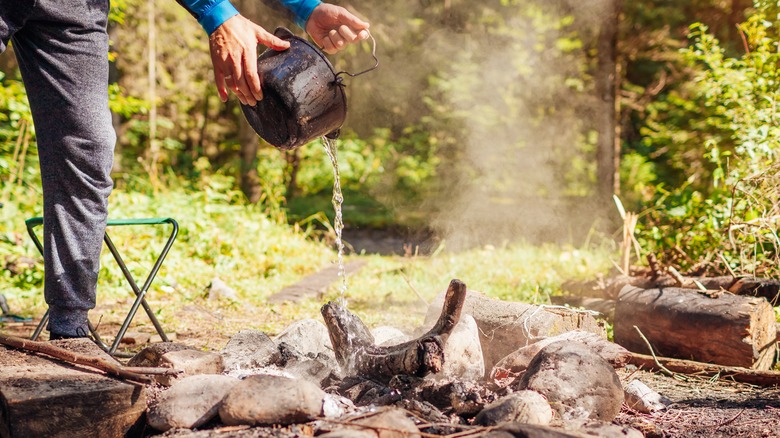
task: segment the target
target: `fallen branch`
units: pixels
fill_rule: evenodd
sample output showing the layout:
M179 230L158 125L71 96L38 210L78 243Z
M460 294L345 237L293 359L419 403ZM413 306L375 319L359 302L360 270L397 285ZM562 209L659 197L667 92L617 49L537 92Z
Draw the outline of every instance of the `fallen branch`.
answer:
M362 377L372 378L381 381L387 381L396 375L410 375L422 377L430 373L436 373L441 370L444 360L444 345L450 333L459 320L461 311L466 297L466 285L455 278L449 285L440 317L432 329L417 339L397 345L385 347L374 345L374 340L368 329L359 318L337 303L330 302L322 307L321 312L326 324L338 363L347 373Z
M653 356L636 353L632 353L629 362L634 365L649 370L659 370L663 367L674 373L712 377L716 376L721 379L731 379L738 382L751 384L761 386L771 386L780 385L780 371L754 370L741 367L723 366L687 360Z
M55 346L45 342L33 341L13 336L0 335L0 344L30 352L40 353L73 364L81 365L93 368L122 379L147 384L153 383L152 379L143 374L156 374L161 372L157 369L151 373L149 368L127 368L110 362L100 357L88 356ZM177 373L178 371L169 369L164 372L170 372Z

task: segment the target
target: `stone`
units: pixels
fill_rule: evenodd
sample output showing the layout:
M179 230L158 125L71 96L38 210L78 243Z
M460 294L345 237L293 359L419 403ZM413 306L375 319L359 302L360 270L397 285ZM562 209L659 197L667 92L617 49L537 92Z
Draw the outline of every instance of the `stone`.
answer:
M337 418L355 410L355 407L352 401L345 397L336 394L326 393L323 402L322 415L327 418Z
M321 435L317 435L318 438L377 438L378 434L368 429L359 430L342 428L342 429L335 430Z
M155 343L144 348L127 362L127 366L134 367L156 367L160 366L160 362L163 355L168 352L186 350L192 350L192 347L183 344L172 342L163 342L159 343Z
M502 374L517 374L523 372L531 361L541 349L555 342L566 341L579 342L589 347L606 360L615 368L619 368L625 365L632 354L623 347L610 341L595 333L578 330L574 330L555 336L542 339L519 349L500 360L490 373L490 379L500 386L505 386L511 382L500 382Z
M289 361L283 369L287 373L297 378L309 381L315 384L319 387L323 387L323 383L337 378L334 374L334 364L326 360L320 358Z
M546 346L534 357L524 375L511 386L516 389L528 389L536 391L544 395L551 406L565 419L593 419L611 422L620 411L624 398L623 389L617 374L609 363L589 348L577 342L558 342Z
M380 346L388 346L397 345L411 340L411 338L400 330L394 327L388 326L380 326L370 330L370 331L374 339L374 344Z
M312 319L304 319L290 324L287 328L274 338L274 342L278 345L284 343L292 347L297 351L304 355L312 357L316 357L321 354L331 357L335 357L332 348L328 330L322 322Z
M224 371L224 367L221 356L217 353L198 350L179 350L169 352L162 355L158 366L163 367L167 367L182 371L180 374L173 376L163 375L155 376L155 380L159 383L165 386L170 386L176 381L188 376L203 374L220 374Z
M540 425L525 424L516 422L502 424L480 435L484 438L582 438L585 436L576 432L571 432Z
M263 332L258 330L242 330L233 336L219 353L222 357L224 368L226 372L252 371L279 363L281 355L277 346L271 338Z
M633 380L624 388L625 402L628 407L636 411L648 414L650 414L664 409L672 402L658 393L654 391L642 382L638 380Z
M441 372L430 375L427 377L434 380L450 380L475 381L482 380L485 374L484 361L480 340L479 331L475 319L470 315L462 315L459 322L454 328L446 342L444 350L444 362Z
M322 414L323 404L325 393L317 386L307 381L269 375L254 375L248 377L230 390L224 399L219 409L219 415L222 422L227 425L249 425L253 426L278 425L287 425L310 421Z
M579 429L579 432L588 437L593 436L603 438L644 438L644 434L640 431L631 427L601 422L592 422L585 425Z
M215 276L207 288L209 292L208 297L209 300L229 300L236 301L238 298L236 291L219 278Z
M404 410L396 408L385 408L372 415L363 415L358 419L348 421L353 424L366 426L372 430L376 438L407 438L420 437L419 430L411 419L406 414ZM366 430L362 427L360 430Z
M175 428L185 428L190 429L198 427L208 422L218 414L219 406L226 395L240 381L235 378L223 375L194 375L182 379L161 394L149 408L147 414L147 422L153 428L162 432Z
M540 394L534 391L526 390L522 390L503 397L486 406L474 419L474 424L486 426L494 426L501 423L514 422L539 425L549 425L553 417L553 413L552 409L545 398Z
M490 298L481 293L469 290L461 315L467 314L473 316L479 329L482 350L486 370L492 370L496 363L511 353L542 338L553 336L573 330L582 330L595 333L606 338L606 329L591 314L554 306L540 306L517 302L511 302ZM413 335L416 336L423 333L433 326L440 315L444 299L444 292L441 292L429 306L424 327Z

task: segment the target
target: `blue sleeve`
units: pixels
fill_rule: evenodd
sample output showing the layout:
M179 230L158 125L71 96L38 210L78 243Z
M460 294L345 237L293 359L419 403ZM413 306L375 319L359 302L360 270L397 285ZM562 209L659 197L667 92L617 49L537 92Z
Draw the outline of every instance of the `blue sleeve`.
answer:
M231 4L229 0L178 0L198 21L206 32L209 35L228 19L239 14L235 7Z
M294 15L296 24L304 29L308 20L312 12L321 2L320 0L278 0L282 5L291 11Z
M194 16L209 35L228 19L239 14L235 7L231 4L229 0L176 0L181 4ZM306 23L312 12L321 2L321 0L277 0L279 3L292 12L296 24L305 30Z

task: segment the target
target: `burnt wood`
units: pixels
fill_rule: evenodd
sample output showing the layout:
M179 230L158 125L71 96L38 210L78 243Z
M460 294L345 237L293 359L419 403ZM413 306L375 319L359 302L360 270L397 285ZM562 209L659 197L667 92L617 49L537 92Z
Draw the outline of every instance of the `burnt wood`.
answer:
M393 346L376 346L374 340L368 329L360 319L338 303L330 302L323 306L321 312L325 321L338 363L347 374L388 382L394 375L409 375L422 377L430 373L439 373L444 362L444 344L460 318L461 311L466 295L466 284L454 278L448 288L440 317L432 329L417 339Z

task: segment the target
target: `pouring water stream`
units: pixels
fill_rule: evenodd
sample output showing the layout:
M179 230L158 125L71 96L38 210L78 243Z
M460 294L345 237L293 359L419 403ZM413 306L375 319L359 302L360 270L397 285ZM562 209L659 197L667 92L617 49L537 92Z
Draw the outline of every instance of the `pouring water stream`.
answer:
M336 143L336 139L330 139L323 136L322 138L325 151L330 159L333 169L334 179L332 203L334 208L335 215L333 224L336 237L338 271L338 275L341 279L339 303L346 307L346 300L347 282L343 256L344 245L342 238L343 227L344 228L342 211L343 197L340 181L340 174L338 166Z

